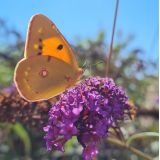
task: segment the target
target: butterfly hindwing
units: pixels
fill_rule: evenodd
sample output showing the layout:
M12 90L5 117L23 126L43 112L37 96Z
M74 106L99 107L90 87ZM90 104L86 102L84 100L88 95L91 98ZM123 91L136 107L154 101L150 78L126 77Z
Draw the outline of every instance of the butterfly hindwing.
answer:
M48 56L36 56L26 59L22 59L18 64L15 71L15 81L17 85L17 87L20 91L21 95L26 99L30 101L34 101L39 100L46 99L50 98L59 94L71 86L76 83L77 79L77 70L76 70L72 67L66 63L54 57L49 58L48 60ZM38 62L38 65L35 65L36 62Z

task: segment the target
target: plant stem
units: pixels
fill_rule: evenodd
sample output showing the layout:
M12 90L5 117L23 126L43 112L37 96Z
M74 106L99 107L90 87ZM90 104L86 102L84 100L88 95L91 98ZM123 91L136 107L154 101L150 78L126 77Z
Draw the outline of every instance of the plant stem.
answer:
M109 74L110 61L111 61L112 54L112 50L113 46L114 36L116 24L117 17L119 4L119 0L116 0L116 4L114 17L113 26L111 38L111 41L109 51L109 55L107 55L107 61L106 59L107 63L106 65L107 65L106 71L107 75Z
M153 137L158 138L159 137L159 133L155 132L141 132L143 133L138 133L131 136L130 135L130 139L129 137L128 140L126 142L127 145L129 145L133 142L132 141L139 139L152 137L153 139Z
M148 155L133 147L129 146L125 143L119 140L114 138L115 139L111 138L107 138L107 142L108 141L111 143L121 147L127 149L136 155L144 159L145 160L153 160L153 158Z

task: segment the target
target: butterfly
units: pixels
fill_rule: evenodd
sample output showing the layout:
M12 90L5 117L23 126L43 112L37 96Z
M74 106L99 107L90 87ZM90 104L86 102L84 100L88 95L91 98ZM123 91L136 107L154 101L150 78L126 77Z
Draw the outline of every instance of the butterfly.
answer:
M79 80L83 72L82 68L79 68L73 51L69 44L57 28L54 23L49 20L46 16L39 14L32 16L29 24L24 54L24 58L17 63L14 74L14 81L16 85L18 91L22 97L28 101L35 102L33 101L45 100L58 95L63 92L67 89L75 85Z

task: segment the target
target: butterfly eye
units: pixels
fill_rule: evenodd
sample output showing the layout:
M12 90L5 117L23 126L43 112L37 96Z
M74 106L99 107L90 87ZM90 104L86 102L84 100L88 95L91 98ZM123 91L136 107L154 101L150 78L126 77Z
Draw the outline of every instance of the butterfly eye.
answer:
M59 50L63 49L63 45L61 44L60 43L57 47L58 51Z

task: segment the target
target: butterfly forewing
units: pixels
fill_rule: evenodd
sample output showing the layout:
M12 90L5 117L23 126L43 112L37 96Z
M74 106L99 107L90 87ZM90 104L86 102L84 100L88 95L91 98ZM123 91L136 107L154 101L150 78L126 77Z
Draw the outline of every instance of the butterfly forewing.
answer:
M31 20L29 24L25 50L25 55L24 55L26 58L37 55L46 55L55 57L60 59L69 64L75 66L73 67L78 67L73 51L68 43L57 28L46 16L39 14L37 14L31 18Z

